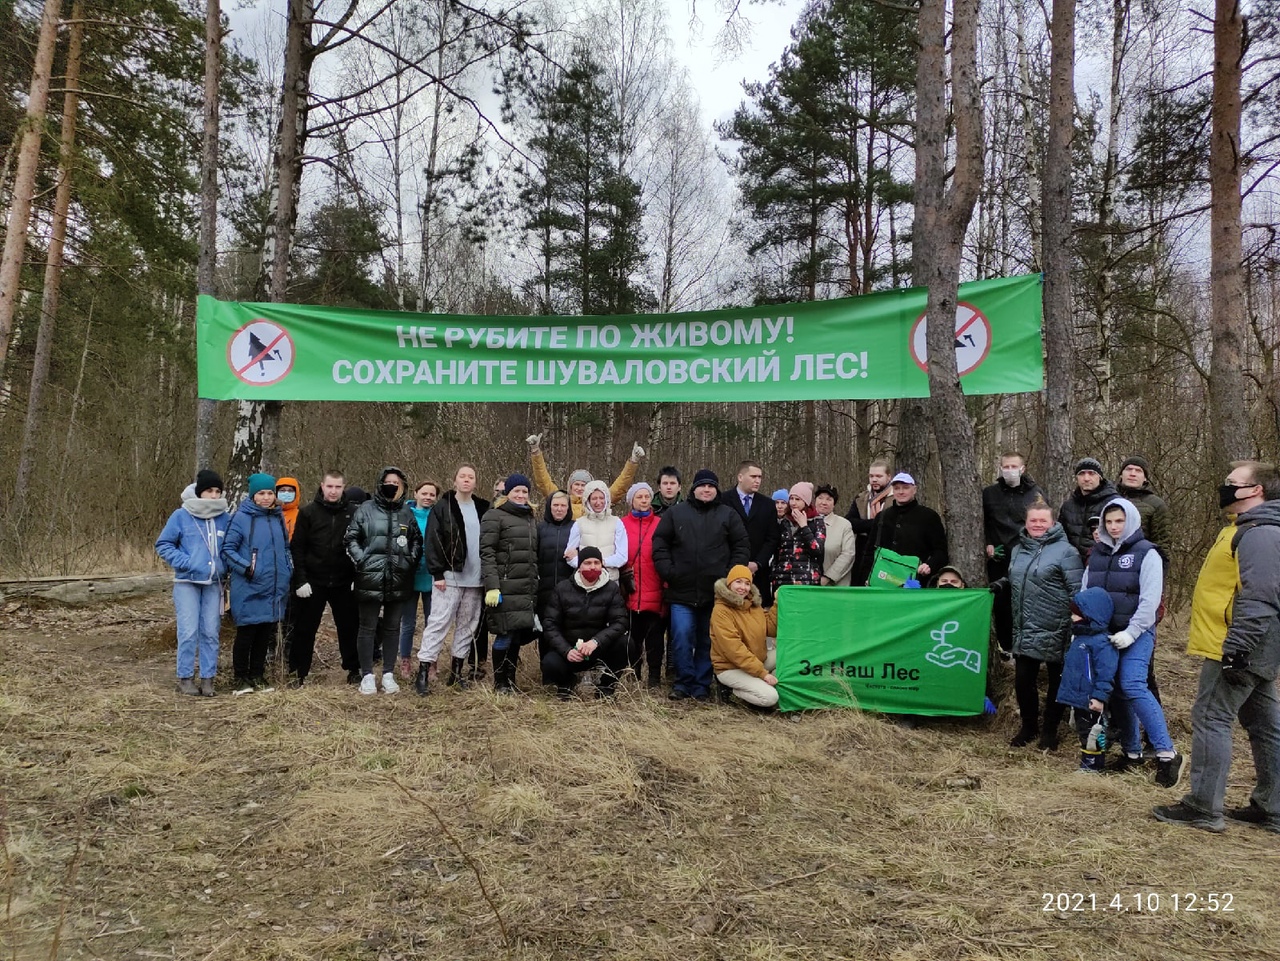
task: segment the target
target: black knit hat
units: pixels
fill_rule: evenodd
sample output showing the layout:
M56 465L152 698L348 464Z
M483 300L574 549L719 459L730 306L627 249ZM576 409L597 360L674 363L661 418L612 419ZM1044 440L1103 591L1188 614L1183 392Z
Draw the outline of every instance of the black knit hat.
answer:
M198 472L195 479L195 496L198 497L206 490L213 489L223 490L223 482L219 475L213 470L205 469Z
M1092 471L1097 473L1101 477L1105 477L1104 468L1100 461L1093 457L1086 456L1077 461L1073 473L1078 474L1083 471Z
M690 489L695 489L700 486L709 485L714 486L717 490L721 489L717 475L713 471L708 468L703 468L698 470L694 476Z
M588 546L580 549L578 553L577 558L580 567L585 560L593 558L603 563L603 556L602 552L599 548L592 546Z
M814 492L815 500L818 495L825 494L829 495L834 503L838 502L839 497L837 488L833 485L829 484L823 484L818 486Z
M1120 473L1129 466L1136 466L1141 469L1146 477L1150 478L1150 470L1148 461L1143 457L1139 455L1131 455L1123 461L1120 467Z

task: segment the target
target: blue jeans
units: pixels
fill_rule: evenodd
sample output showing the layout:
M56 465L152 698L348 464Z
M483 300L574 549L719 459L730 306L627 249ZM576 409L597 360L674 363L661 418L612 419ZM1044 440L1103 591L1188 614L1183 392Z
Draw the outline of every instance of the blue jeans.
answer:
M213 678L217 672L222 599L221 584L217 582L209 584L197 584L181 581L174 581L174 604L177 623L177 677L190 679L195 673L198 653L201 678Z
M1149 630L1138 637L1134 644L1121 651L1115 689L1110 707L1113 721L1120 729L1122 748L1133 757L1142 753L1141 729L1145 729L1153 747L1158 753L1174 750L1162 709L1150 690L1147 682L1150 663L1154 648L1154 633Z
M404 603L404 609L401 622L399 640L399 655L401 659L410 657L413 650L413 643L417 630L417 612L420 601L423 612L423 625L430 616L432 592L428 591L419 592L415 590Z
M698 607L673 603L670 607L671 619L671 645L673 652L675 675L673 690L694 697L705 697L709 695L713 676L711 657L710 625L713 608L710 604Z

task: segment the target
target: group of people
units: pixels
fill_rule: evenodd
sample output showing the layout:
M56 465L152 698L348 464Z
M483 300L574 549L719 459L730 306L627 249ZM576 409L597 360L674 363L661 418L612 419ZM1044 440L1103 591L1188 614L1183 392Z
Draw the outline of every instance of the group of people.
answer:
M495 484L493 502L478 495L475 466L460 464L448 489L426 480L411 491L404 471L387 466L370 496L327 471L312 501L299 506L297 480L253 474L245 500L230 514L217 474L201 470L157 540L157 552L175 571L178 689L185 694L213 695L224 577L237 630L232 659L237 692L264 688L266 652L283 624L293 684L304 685L311 670L316 631L327 605L333 616L346 677L365 694L398 692L396 669L424 696L444 671L437 665L449 644L448 683L481 677L490 633L495 691L512 693L521 650L536 643L543 682L567 699L582 676L594 676L597 696L608 698L627 671L656 688L667 679L674 700L708 701L717 683L754 708L776 706L774 593L784 584L865 586L888 556L934 586L967 586L963 574L949 563L946 532L938 513L918 501L915 479L882 460L871 464L866 485L842 517L835 486L804 481L763 496L761 465L745 460L727 491L710 468L696 471L686 493L679 469L663 467L655 488L634 478L646 452L637 444L612 485L576 469L562 489L550 478L538 434L528 438L533 479L517 471ZM1186 763L1170 739L1153 667L1156 627L1162 615L1169 508L1151 486L1149 464L1137 455L1122 462L1117 485L1092 456L1076 463L1075 488L1056 513L1027 473L1020 453L1002 455L999 478L983 491L983 518L998 651L1013 662L1021 725L1010 746L1055 749L1065 710L1072 707L1085 769L1097 769L1097 738L1107 716L1123 747L1112 771L1142 768L1144 734L1155 755L1157 783L1176 785ZM1206 562L1193 607L1191 652L1208 658L1193 716L1192 794L1159 817L1198 812L1199 826L1219 830L1231 720L1238 713L1253 740L1260 781L1252 805L1280 830L1280 715L1272 682L1280 663L1280 552L1265 553L1280 521L1280 486L1270 465L1240 461L1223 490L1223 507L1249 522L1226 528ZM1038 692L1042 667L1049 681L1043 706ZM530 502L535 491L545 498L540 516Z

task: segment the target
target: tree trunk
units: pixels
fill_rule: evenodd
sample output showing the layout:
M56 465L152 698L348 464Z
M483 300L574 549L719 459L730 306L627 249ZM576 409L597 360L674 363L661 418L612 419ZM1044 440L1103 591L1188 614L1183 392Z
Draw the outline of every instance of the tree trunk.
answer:
M68 46L55 197L44 279L40 317L17 475L14 487L14 517L21 517L34 463L40 423L44 389L49 373L60 292L60 284L71 195L72 167L74 160L76 117L79 101L79 83L84 22L84 1L76 0L73 7Z
M312 37L315 0L290 0L282 87L281 116L274 158L272 208L265 239L258 289L258 298L271 302L287 302L291 242L296 220L306 129L310 71L316 52ZM239 401L236 426L233 436L229 488L239 493L246 477L256 469L273 470L277 467L282 401Z
M1054 0L1052 11L1049 126L1044 174L1043 230L1045 279L1043 296L1046 355L1046 447L1044 485L1052 503L1059 503L1069 491L1065 479L1072 476L1074 399L1073 380L1075 353L1071 281L1072 181L1071 150L1074 128L1074 106L1075 0Z
M919 56L917 86L914 267L916 284L928 287L927 342L930 399L926 404L939 456L951 557L974 584L983 572L981 489L977 468L973 427L960 385L954 347L960 264L965 233L979 193L983 174L982 108L977 69L978 0L955 0L951 37L951 111L947 110L946 0L922 0L919 10ZM954 173L947 187L949 120L955 132Z
M1241 126L1241 64L1243 49L1243 22L1237 0L1215 0L1212 124L1209 170L1211 189L1211 328L1210 398L1211 418L1215 426L1214 449L1219 464L1253 454L1244 371L1243 349L1247 331L1242 263L1240 130Z
M42 138L55 48L61 0L45 0L28 97L27 113L22 133L3 252L0 256L0 370L4 369L18 298Z
M1022 107L1023 133L1028 148L1027 169L1027 201L1031 248L1031 265L1033 270L1043 265L1043 241L1038 214L1042 204L1042 173L1036 145L1036 125L1032 115L1032 105L1040 95L1032 82L1026 38L1027 29L1026 16L1026 0L1014 0L1016 51L1018 67L1020 100Z
M203 138L201 162L201 215L197 277L197 290L200 295L216 296L217 224L219 136L220 105L219 100L222 34L220 15L220 0L206 0L206 13ZM213 438L216 401L198 397L195 442L195 471L210 467L213 461Z

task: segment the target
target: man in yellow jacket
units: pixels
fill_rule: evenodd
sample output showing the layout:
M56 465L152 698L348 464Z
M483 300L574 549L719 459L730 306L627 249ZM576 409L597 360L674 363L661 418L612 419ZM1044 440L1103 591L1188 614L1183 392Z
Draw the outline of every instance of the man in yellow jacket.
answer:
M1254 461L1236 461L1219 491L1220 506L1236 516L1235 524L1220 533L1201 570L1194 595L1189 652L1204 657L1196 699L1191 714L1193 736L1189 790L1179 803L1152 809L1159 821L1215 832L1224 832L1226 819L1280 833L1280 704L1275 681L1280 669L1280 475L1275 466ZM1257 781L1247 806L1223 810L1232 753L1232 729L1237 718L1249 736Z

